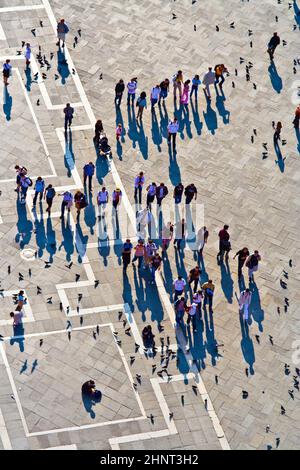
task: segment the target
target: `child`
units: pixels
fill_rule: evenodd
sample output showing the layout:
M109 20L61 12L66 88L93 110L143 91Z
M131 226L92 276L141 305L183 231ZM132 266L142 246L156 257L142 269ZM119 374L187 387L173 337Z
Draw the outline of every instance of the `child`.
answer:
M29 65L30 64L31 54L31 47L29 43L26 43L25 56L26 61L26 65Z
M199 84L200 86L201 82L199 75L197 74L192 80L192 87L190 97L190 99L195 91L195 99L197 100Z
M116 131L116 140L119 141L121 136L122 136L123 130L122 125L120 122L117 126Z

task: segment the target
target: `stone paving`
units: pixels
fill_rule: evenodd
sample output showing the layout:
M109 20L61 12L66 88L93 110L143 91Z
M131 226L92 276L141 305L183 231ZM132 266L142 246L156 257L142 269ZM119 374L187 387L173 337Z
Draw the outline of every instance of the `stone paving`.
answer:
M107 1L90 2L45 0L0 0L0 60L11 57L13 73L7 95L3 92L3 112L0 116L1 151L0 186L1 305L0 382L0 449L45 449L64 446L80 449L260 449L276 448L275 437L280 437L280 449L300 448L299 394L293 380L296 365L294 340L299 340L299 183L300 142L291 124L296 105L292 101L300 68L292 62L298 57L299 16L297 2L266 0L204 2L147 0ZM204 314L197 333L175 334L171 287L177 272L185 276L197 261L189 248L179 255L171 245L156 284L151 286L149 274L129 267L127 277L122 274L120 242L127 237L135 238L133 178L142 169L148 182L165 180L170 192L163 210L173 210L171 189L180 179L185 185L194 182L198 189L198 202L204 205L204 220L211 233L202 264L202 282L210 276L216 284L214 315ZM64 222L60 222L60 197L56 197L50 219L42 211L31 212L31 192L26 207L16 204L14 165L25 164L34 180L40 174L59 191L82 189L82 166L92 159L97 167L96 191L104 183L110 192L121 184L124 195L118 223L109 210L107 214L108 240L102 241L103 227L98 221L95 197L91 198L79 224L74 213ZM231 72L224 85L225 100L213 90L211 107L200 92L198 106L190 105L187 115L174 107L171 93L165 106L152 117L149 108L145 111L143 128L138 129L124 102L117 116L113 103L115 81L138 76L139 91L145 90L149 97L152 86L181 68L185 78L204 73L207 67L223 61ZM239 318L236 296L239 292L236 262L230 259L229 270L217 265L218 231L225 223L229 224L234 253L244 245L260 251L263 260L253 290L250 325L246 329ZM102 118L115 156L111 165L97 158L92 140L94 119ZM24 288L29 301L25 313L24 329L14 336L9 313L13 308L13 294ZM26 73L23 56L18 55L23 40L31 42L34 58L40 48L52 65L45 78L35 57ZM88 411L82 403L80 385L88 378L94 378L102 393L102 401ZM170 157L166 141L166 127L175 110L180 120L177 160ZM65 57L56 50L53 26L63 16L70 27ZM155 358L143 353L141 336L142 328L151 322L158 348ZM266 50L266 42L276 29L285 42L276 51L275 68L270 66ZM64 139L62 109L68 100L76 107L72 130ZM274 151L272 121L283 123L281 158ZM125 130L121 145L114 145L115 124L123 121ZM32 249L34 257L25 262L23 249ZM244 65L254 64L247 82ZM169 375L157 375L166 364ZM280 280L287 282L287 290L281 287Z

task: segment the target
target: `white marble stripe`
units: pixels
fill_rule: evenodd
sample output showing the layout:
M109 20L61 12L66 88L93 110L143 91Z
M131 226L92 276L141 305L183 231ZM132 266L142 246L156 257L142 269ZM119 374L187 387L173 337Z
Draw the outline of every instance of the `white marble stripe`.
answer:
M2 26L0 22L0 40L6 40L6 37Z
M43 4L39 4L37 5L25 5L6 7L0 7L0 13L15 12L21 11L32 10L44 9L45 8Z
M12 447L10 439L8 434L7 429L4 418L0 407L0 438L2 441L3 446L4 450L12 450Z

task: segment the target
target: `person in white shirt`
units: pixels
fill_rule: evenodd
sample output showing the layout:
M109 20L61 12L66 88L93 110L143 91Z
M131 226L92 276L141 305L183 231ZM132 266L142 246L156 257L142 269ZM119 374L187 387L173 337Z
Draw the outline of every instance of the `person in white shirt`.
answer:
M141 172L135 177L134 184L134 199L136 204L138 203L138 199L139 199L139 203L141 206L142 200L142 191L145 180L144 174L145 173Z
M14 312L12 312L11 311L10 316L13 320L13 325L14 327L22 324L23 314L22 310L18 310Z
M243 312L243 317L245 321L247 321L249 316L249 307L251 303L252 297L252 292L247 288L246 290L242 291L240 295L239 302L240 312L244 311Z
M154 107L157 102L158 102L160 95L160 87L161 86L157 85L156 86L152 88L151 95L151 109L152 113L154 111Z
M128 91L127 100L127 106L131 105L130 104L130 99L133 106L134 105L135 97L136 97L137 83L137 78L133 78L128 82L127 87L127 93Z
M173 121L171 121L169 122L167 130L168 130L168 145L171 145L171 140L172 138L173 148L174 153L176 149L176 139L177 133L179 129L179 125L178 121L176 117L174 117Z
M187 323L189 325L191 321L192 323L193 331L196 332L197 332L196 325L196 314L198 309L198 305L197 303L193 302L189 308L188 314L188 318Z
M209 67L208 72L206 72L204 76L202 82L204 86L205 84L205 89L204 91L208 100L211 100L210 85L214 84L215 80L215 73L216 72L212 71L212 67Z
M173 283L174 294L174 298L173 301L176 302L177 298L183 294L186 284L186 281L181 277L183 276L178 276L178 277Z
M200 290L198 290L197 293L193 294L193 303L196 303L198 307L198 310L199 318L201 318L201 308L203 297L202 291Z
M97 202L99 211L98 212L98 220L99 220L105 216L105 211L106 205L108 202L108 192L105 187L102 187L101 191L98 192L97 197Z

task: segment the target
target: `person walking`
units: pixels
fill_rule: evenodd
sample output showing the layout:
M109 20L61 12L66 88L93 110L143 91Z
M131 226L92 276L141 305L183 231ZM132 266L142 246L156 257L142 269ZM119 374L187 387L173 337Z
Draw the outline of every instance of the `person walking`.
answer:
M130 239L126 239L125 243L123 245L122 255L123 267L123 271L126 272L127 268L130 263L131 259L131 254L133 247L132 243L131 243Z
M171 144L171 140L172 140L173 148L174 153L176 150L176 139L177 133L179 130L179 125L178 121L176 117L175 116L172 122L172 120L169 122L167 130L168 130L168 143L169 147Z
M218 83L220 87L221 90L223 85L223 84L225 81L224 73L228 73L228 71L224 64L217 64L214 69L215 73L215 82L216 86ZM219 80L221 80L220 82L219 84Z
M92 163L94 162L90 162L86 164L85 164L83 168L84 187L85 189L87 180L88 179L89 192L91 193L92 191L92 179L95 172L95 165Z
M206 72L203 78L202 82L205 87L204 90L206 97L209 101L211 100L210 85L214 84L215 80L215 72L212 71L212 67L209 67L208 72Z
M217 255L217 260L223 259L224 254L226 253L226 258L225 256L226 261L227 261L229 257L229 253L231 249L230 236L228 232L229 227L228 225L224 225L223 229L219 231L219 251Z
M249 283L254 282L254 273L258 270L259 262L261 261L261 257L258 250L255 250L253 254L248 257L246 261L246 265L248 268Z
M144 264L145 268L149 266L154 255L155 256L158 248L152 239L149 239L146 245L145 244L144 259Z
M192 183L190 185L186 186L184 193L186 198L185 204L187 205L190 204L193 199L197 200L197 190L196 186Z
M15 166L16 176L16 182L17 186L15 190L15 192L19 193L21 184L21 177L27 175L27 170L26 168L22 166L17 165Z
M137 104L138 110L136 118L136 120L140 119L141 122L144 110L147 106L146 93L144 92L142 92L137 100Z
M121 137L122 137L123 132L123 128L121 123L118 123L117 127L116 128L116 141L119 142Z
M72 122L74 113L74 109L75 108L71 107L70 103L67 103L66 106L63 111L64 111L65 117L65 126L64 124L65 130L67 130L67 126L71 127Z
M203 251L204 247L208 240L209 235L209 231L208 231L206 226L202 226L204 227L200 228L197 234L197 249L201 258L203 255Z
M63 198L61 206L61 214L60 219L63 219L64 217L65 209L67 208L69 214L73 203L73 196L71 192L67 191L66 191L61 195Z
M196 316L198 308L198 307L197 303L193 302L192 303L190 307L188 307L188 314L187 325L190 325L191 321L192 323L193 332L195 333L197 332L196 321Z
M293 124L296 130L299 130L300 113L300 105L298 105L295 111L295 116L293 122Z
M8 80L11 75L12 71L12 67L10 63L10 59L6 59L6 60L3 65L3 79L4 85L5 87L9 85Z
M234 260L237 256L238 258L238 278L240 279L242 276L242 269L246 261L250 254L250 253L247 247L244 247L235 254L233 258Z
M137 86L137 77L133 78L127 84L127 93L128 91L127 100L127 106L129 106L131 100L131 104L134 105L135 98L136 94Z
M64 49L65 45L66 35L69 31L69 28L65 22L65 21L66 20L62 19L58 22L57 27L57 37L58 41L57 41L56 45L60 47L60 43L62 42L62 46Z
M281 122L277 122L275 130L273 137L274 145L277 146L278 146L278 141L281 140L280 137L281 136L282 124Z
M156 197L158 206L160 207L162 203L162 200L166 197L168 193L168 189L165 185L164 183L160 183L160 184L156 189Z
M132 264L134 265L135 261L138 260L138 269L141 269L142 267L145 254L145 250L144 241L140 239L134 249L135 250L135 254L132 260Z
M165 101L168 95L169 89L169 85L170 83L168 79L167 78L161 82L159 86L160 88L159 102L159 106L161 104L161 100L163 99L163 103L165 103Z
M112 203L114 208L116 212L118 211L118 207L121 203L122 199L122 191L118 188L117 188L113 191L112 196Z
M21 194L21 201L19 201L23 204L25 204L27 195L28 188L33 184L32 180L26 175L22 175L20 180Z
M123 95L125 88L124 80L122 79L121 78L117 84L116 83L115 90L115 99L114 101L116 106L119 107L120 107Z
M46 188L44 194L44 198L46 201L47 205L46 212L48 212L48 216L50 217L53 200L56 194L56 192L51 183Z
M104 129L103 126L102 120L97 120L95 124L95 135L93 140L94 140L96 146L99 147L100 136Z
M239 300L239 309L242 314L243 311L243 317L245 321L247 321L249 316L249 307L251 303L252 295L252 293L249 288L247 288L241 292Z
M187 106L189 102L190 84L191 81L189 79L185 81L183 88L183 92L181 97L180 102L182 105Z
M180 181L174 188L173 195L174 201L175 199L175 204L180 204L182 200L182 196L184 191L184 187L182 183Z
M173 225L171 222L168 222L166 226L162 229L162 235L161 233L162 241L162 255L163 259L166 255L166 252L173 237L174 226Z
M141 206L142 202L142 191L145 181L145 177L143 172L141 172L135 177L134 184L134 198L136 205L138 202Z
M174 299L173 301L176 302L177 298L182 295L184 291L186 286L186 282L184 278L183 280L183 277L179 275L177 279L175 279L173 283Z
M151 283L154 284L155 282L155 277L156 271L160 270L161 266L162 259L158 253L156 253L152 258L150 264L152 280Z
M99 220L105 216L105 209L108 202L108 198L109 198L108 192L106 189L106 187L102 187L101 191L99 191L97 195L98 215L98 220Z
M31 48L30 43L26 43L25 53L24 54L26 62L26 65L29 66L31 61Z
M179 97L181 101L182 92L183 74L181 70L179 70L173 77L173 84L174 100L176 100L176 95L177 89L179 92Z
M193 298L192 302L197 304L197 310L199 318L200 320L202 316L201 312L201 308L203 299L203 294L201 290L198 290L197 292L193 294Z
M184 317L184 314L187 309L187 303L184 297L183 296L179 298L174 302L175 313L176 321L176 326L180 326L182 325L182 321Z
M195 95L195 99L197 102L198 96L198 92L199 86L201 83L200 77L197 73L192 80L192 86L190 96L190 100L192 97L194 93Z
M206 307L207 303L209 304L209 308L211 313L213 313L213 298L215 289L215 285L214 285L212 280L210 279L209 281L204 283L201 287L203 292L204 292L204 307Z
M147 190L147 200L146 202L147 208L148 206L151 211L151 205L153 202L156 195L157 190L157 186L155 182L153 182L146 188Z
M178 250L179 251L181 247L181 241L186 239L185 238L186 228L186 223L184 218L183 218L175 224L175 235L173 244L174 248Z
M160 96L160 87L161 86L157 85L156 86L152 88L151 93L150 100L151 98L151 111L154 112L154 108L157 103L158 103Z
M193 293L194 293L198 292L197 291L198 284L200 279L201 271L199 267L200 266L194 266L196 267L191 270L190 269L188 280L189 287L191 288L191 286L194 282Z
M79 221L81 210L87 207L88 203L87 203L85 194L79 190L75 192L74 198L75 206L77 210L77 222L79 222Z
M269 55L270 59L271 63L272 62L274 58L274 54L277 47L280 43L280 38L277 33L278 32L274 32L274 33L268 44L268 47L267 51Z

